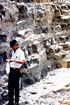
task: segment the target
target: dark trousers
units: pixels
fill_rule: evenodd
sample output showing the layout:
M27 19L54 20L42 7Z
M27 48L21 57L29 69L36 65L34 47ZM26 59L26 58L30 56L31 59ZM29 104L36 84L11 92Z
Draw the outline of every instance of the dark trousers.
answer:
M14 99L14 95L15 97L15 103L18 102L19 102L19 83L20 73L19 69L15 69L15 70L11 68L10 69L9 78L8 85L9 97L9 101L10 105L13 105L14 101L13 103Z

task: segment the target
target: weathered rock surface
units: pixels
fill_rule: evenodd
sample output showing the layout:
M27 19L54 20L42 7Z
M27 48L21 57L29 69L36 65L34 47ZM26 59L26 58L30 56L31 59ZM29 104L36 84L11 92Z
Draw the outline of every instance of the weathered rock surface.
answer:
M70 52L70 15L70 11L69 4L64 4L63 6L62 2L60 5L58 2L53 4L53 3L49 2L49 4L47 3L48 2L39 4L33 3L27 3L27 4L23 2L19 3L20 2L9 2L9 7L7 3L1 3L1 28L0 35L1 41L0 39L1 47L0 45L1 59L0 57L2 66L5 62L6 57L10 57L10 53L9 53L11 49L9 47L9 42L11 38L14 38L18 40L19 44L24 51L25 53L27 68L26 67L28 77L32 75L33 78L34 76L34 81L42 79L40 78L46 74L42 74L42 71L46 69L46 71L57 68L64 68L62 67L69 68L70 66L70 56L69 58ZM5 66L3 66L3 69L5 69ZM51 57L51 62L50 60Z
M21 91L20 89L20 105L44 105L48 104L47 105L53 104L54 105L70 105L70 69L62 68L63 69L59 69L52 71L48 72L47 76L45 76L45 78L40 80L40 82L36 82L35 84L28 86L24 87L24 85ZM8 101L8 92L7 87L8 83L8 79L6 75L0 77L1 78L0 81L0 104L3 105L7 105Z
M64 69L59 69L49 72L47 76L42 80L41 81L36 83L32 85L27 87L23 87L23 89L20 93L20 101L21 105L27 105L24 103L28 102L28 105L51 105L49 104L54 105L70 105L70 94L69 90L70 92L70 86L69 88L70 84L70 69L68 69L62 68ZM22 104L23 103L25 104Z

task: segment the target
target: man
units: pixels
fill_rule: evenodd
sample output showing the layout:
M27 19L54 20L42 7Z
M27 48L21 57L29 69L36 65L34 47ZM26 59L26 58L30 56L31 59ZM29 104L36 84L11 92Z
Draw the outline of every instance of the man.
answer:
M9 80L8 84L9 96L9 105L14 105L13 98L15 94L15 105L19 105L19 83L20 73L20 69L22 65L22 63L23 65L25 61L24 52L20 49L18 44L16 40L12 40L11 42L10 40L10 47L14 50L12 51L12 55L11 59L7 59L6 61L10 63L10 67Z

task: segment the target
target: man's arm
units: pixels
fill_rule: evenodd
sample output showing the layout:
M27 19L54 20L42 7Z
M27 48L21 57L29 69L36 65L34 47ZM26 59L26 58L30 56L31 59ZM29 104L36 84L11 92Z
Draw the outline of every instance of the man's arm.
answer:
M19 63L20 64L24 64L25 61L23 60L14 60L13 62Z
M6 63L7 62L11 63L9 62L15 62L20 64L24 64L25 60L16 60L6 59Z

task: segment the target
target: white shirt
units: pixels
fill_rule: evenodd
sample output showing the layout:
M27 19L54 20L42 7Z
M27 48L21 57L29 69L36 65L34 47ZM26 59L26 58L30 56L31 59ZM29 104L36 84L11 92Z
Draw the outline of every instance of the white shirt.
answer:
M12 51L12 55L11 60L25 60L24 52L19 48L15 51L16 52ZM10 67L17 68L19 68L23 65L15 62L11 62L10 65Z

